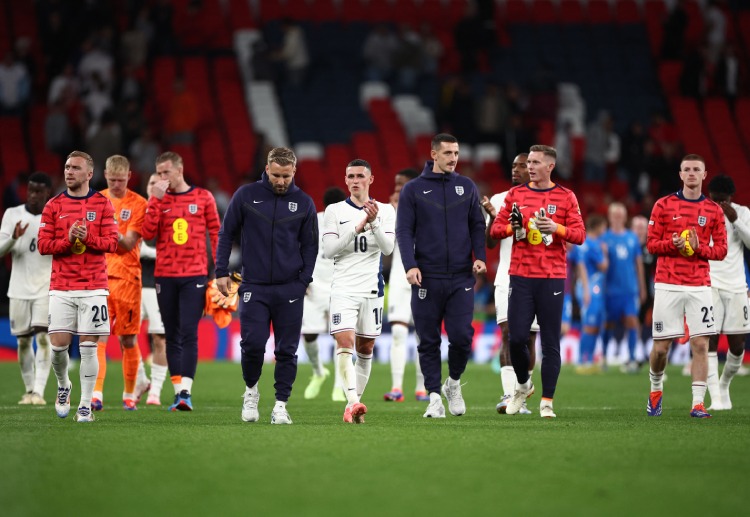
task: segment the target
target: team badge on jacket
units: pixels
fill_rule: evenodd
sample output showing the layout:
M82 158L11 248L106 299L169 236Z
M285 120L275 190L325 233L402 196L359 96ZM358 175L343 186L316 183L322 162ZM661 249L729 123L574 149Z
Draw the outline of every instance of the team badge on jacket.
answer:
M246 292L244 293L243 294L243 302L246 303L251 299L252 292Z
M95 221L96 219L96 212L94 211L87 211L86 214L86 219L89 221Z
M424 288L420 288L418 291L418 295L419 299L425 299L427 294L427 290Z
M188 206L188 210L190 214L196 214L198 211L198 205L196 204L189 204Z
M707 218L704 216L699 216L698 218L698 222L699 226L704 227L707 222Z
M460 196L464 194L464 187L462 186L456 186L455 189L456 193Z
M288 207L290 212L296 212L298 207L297 203L295 202L289 202Z

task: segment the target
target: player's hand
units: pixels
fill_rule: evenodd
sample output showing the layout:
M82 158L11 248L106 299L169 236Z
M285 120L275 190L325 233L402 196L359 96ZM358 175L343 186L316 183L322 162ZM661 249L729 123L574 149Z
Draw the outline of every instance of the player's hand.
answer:
M224 277L216 278L216 286L219 292L225 297L229 296L229 289L232 282L229 276Z
M509 218L509 221L513 230L518 230L523 229L523 216L518 208L516 203L513 203L511 211Z
M13 239L16 240L25 234L26 231L29 225L29 223L25 224L27 225L22 225L22 221L18 221L15 226L13 234Z
M153 195L158 199L162 200L169 187L169 180L158 180L153 186Z
M672 238L673 245L679 250L682 250L685 246L685 239L681 237L678 233L673 233Z
M421 272L419 268L411 268L406 274L407 280L410 285L416 285L421 287L421 283L422 277Z
M378 214L379 208L377 204L374 200L368 200L363 207L363 209L367 215L366 222L373 223L376 219Z
M546 234L553 234L557 229L558 224L548 217L545 209L541 208L538 212L535 212L536 221L536 226L539 231Z
M77 239L83 242L87 235L87 228L84 221L76 220L70 228L69 231L69 241L73 242Z
M722 209L724 213L731 223L734 223L737 219L738 216L736 211L731 205L730 201L723 201L719 203L719 204Z
M689 230L688 237L688 242L693 250L693 251L697 251L699 244L698 236L695 227L693 227Z
M481 201L481 205L490 217L493 219L496 217L497 213L487 196L483 196Z
M473 272L476 274L483 274L487 271L485 262L481 260L475 260L473 266Z

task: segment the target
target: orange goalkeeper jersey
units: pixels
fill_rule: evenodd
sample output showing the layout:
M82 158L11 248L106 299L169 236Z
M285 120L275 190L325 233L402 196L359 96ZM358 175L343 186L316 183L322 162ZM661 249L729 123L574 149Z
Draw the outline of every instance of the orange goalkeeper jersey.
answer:
M123 198L116 198L110 194L109 189L105 189L101 193L110 200L114 208L115 218L118 225L118 233L125 236L129 230L136 231L140 236L147 206L147 201L140 195L128 189ZM114 279L120 279L129 282L138 283L140 289L141 277L140 246L136 245L130 251L118 250L114 253L106 254L108 277Z

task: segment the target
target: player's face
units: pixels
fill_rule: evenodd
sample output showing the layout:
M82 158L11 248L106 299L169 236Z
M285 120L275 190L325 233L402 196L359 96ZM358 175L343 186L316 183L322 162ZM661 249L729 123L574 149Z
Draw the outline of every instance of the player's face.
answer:
M609 222L611 226L620 228L624 227L627 219L627 214L624 208L619 206L615 206L610 209L608 213Z
M29 182L27 188L27 206L32 213L41 213L46 203L49 199L51 192L50 188L41 183L33 182Z
M153 192L154 186L160 179L159 175L157 174L152 174L149 179L149 181L147 187L147 195L150 199L153 195Z
M357 166L353 167L348 167L346 170L345 182L351 194L356 197L363 196L367 197L369 194L369 185L373 182L374 178L370 170L362 166Z
M436 149L431 150L431 157L434 162L436 170L445 173L450 173L455 171L457 164L459 153L459 143L451 143L441 142L439 149L435 150Z
M111 169L106 169L104 174L110 193L116 197L123 197L127 191L127 187L131 174L130 170L117 169L109 170Z
M66 187L72 191L77 191L87 185L93 175L93 169L89 169L85 159L81 157L71 157L66 160L64 171L64 176Z
M695 160L686 160L681 163L680 173L680 177L683 182L685 187L690 188L700 188L706 176L705 164L703 162Z
M512 182L513 186L523 184L529 182L529 174L527 162L527 156L523 155L518 155L514 160L512 166Z
M527 164L530 181L536 182L545 181L550 179L552 170L554 167L554 163L551 158L546 156L540 151L534 151L529 153Z
M709 196L711 200L719 204L726 203L731 203L732 196L724 193L709 192Z
M631 227L632 231L636 234L641 242L645 242L647 235L648 223L646 219L642 217L637 217L632 220Z
M272 162L266 166L266 172L275 194L280 195L286 193L290 186L297 168L291 164L283 166L275 162Z
M171 160L167 160L156 165L156 173L160 180L168 180L170 184L168 188L172 190L180 186L183 180L183 166L176 166Z

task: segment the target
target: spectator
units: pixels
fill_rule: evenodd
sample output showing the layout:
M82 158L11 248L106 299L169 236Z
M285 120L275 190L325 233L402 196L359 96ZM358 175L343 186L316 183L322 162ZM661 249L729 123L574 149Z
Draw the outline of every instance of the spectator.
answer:
M307 47L303 30L297 23L292 20L287 18L282 21L282 28L284 35L281 49L275 54L275 58L280 61L285 65L286 78L285 79L293 85L297 86L301 85L304 81L307 69L309 65L309 59Z
M111 55L105 52L94 44L93 38L88 38L81 46L82 57L78 65L78 74L81 79L84 91L88 91L97 88L101 88L108 93L111 89L113 84L113 71L114 61Z
M92 79L91 88L83 99L83 104L86 108L90 123L92 123L95 129L97 125L100 121L104 112L112 108L112 100L104 82L96 73Z
M67 63L60 74L54 77L49 87L48 100L48 105L53 105L59 100L64 100L69 95L79 96L81 89L79 78L75 74L75 69L71 63Z
M169 54L173 52L175 45L175 37L173 29L173 20L174 14L171 0L159 0L152 11L152 18L154 34L154 52L159 55Z
M443 54L443 45L435 35L430 24L425 22L420 25L420 35L422 47L422 73L432 76L437 75L440 59Z
M0 114L8 114L15 115L20 114L28 102L30 94L30 78L26 67L20 62L15 59L12 52L8 51L5 56L4 60L0 65Z
M705 97L707 88L707 68L709 65L709 51L707 45L699 48L695 48L686 55L680 79L680 91L683 96L692 97L698 99Z
M45 120L45 145L48 150L57 154L62 158L66 157L71 150L73 142L71 125L64 107L62 99L58 99L51 107Z
M142 6L138 11L133 22L132 28L122 36L121 47L121 54L127 65L137 68L143 66L147 60L154 36L154 26L149 17L150 15L148 7Z
M706 40L708 47L708 57L711 63L715 63L718 59L724 46L726 40L727 22L726 15L723 9L723 2L716 0L709 0L704 15L706 30Z
M161 154L161 149L158 143L154 138L154 132L150 127L146 127L142 132L140 136L133 141L128 150L131 159L131 163L133 170L143 175L146 175L154 171L154 165L158 156Z
M527 126L521 113L515 112L510 117L509 123L505 129L501 142L503 151L501 159L503 163L503 169L507 171L512 170L512 161L514 157L523 152L527 152L533 143L534 137L533 133Z
M364 42L363 51L363 55L366 65L366 75L369 80L380 81L387 81L390 77L393 70L393 58L398 46L398 40L387 25L383 24L378 24L371 31Z
M661 56L663 59L670 60L681 59L685 32L688 25L689 18L685 6L685 0L677 0L672 10L668 15L664 24L664 31Z
M741 70L738 57L734 45L728 44L724 49L717 63L714 81L718 93L724 96L730 103L732 108L739 91L740 77Z
M622 174L626 176L631 187L631 191L635 191L641 174L645 169L645 149L646 137L644 129L640 122L634 121L622 137L622 153L620 163Z
M146 121L142 109L136 100L132 99L125 102L123 106L119 109L119 123L122 131L123 145L123 149L129 149L134 140L141 135L146 125Z
M605 111L600 111L596 121L592 122L589 126L586 133L585 170L585 177L586 181L602 182L607 179L607 171L608 153L612 153L613 141L612 122L609 114ZM619 158L619 137L616 141L616 153Z
M103 172L104 166L108 157L117 154L121 154L122 143L121 130L116 119L114 112L111 110L106 110L102 115L101 122L96 129L92 130L90 135L87 139L86 147L88 152L92 157L94 161L94 174L91 180L93 187L98 190L107 187L104 181Z
M479 132L479 142L490 142L494 143L500 140L501 132L507 125L510 109L507 100L498 85L490 82L486 84L484 93L477 103L476 116L476 125Z
M570 180L573 175L573 154L572 131L572 124L569 120L559 124L555 136L554 146L557 152L557 159L555 168L557 175L566 180Z
M400 28L397 48L393 57L394 64L397 74L397 80L400 90L408 92L413 92L416 87L417 82L422 65L423 54L421 41L419 35L410 28L407 24L403 24Z
M199 121L198 102L193 93L186 89L185 83L183 78L177 77L173 84L173 95L170 102L166 116L165 131L167 139L170 144L192 144L194 140L196 131L199 125Z
M484 30L482 22L477 12L477 8L474 2L467 2L464 17L455 24L454 31L454 42L456 50L460 53L462 69L463 73L470 73L476 71L478 67L478 59L479 53L483 46L483 34Z

